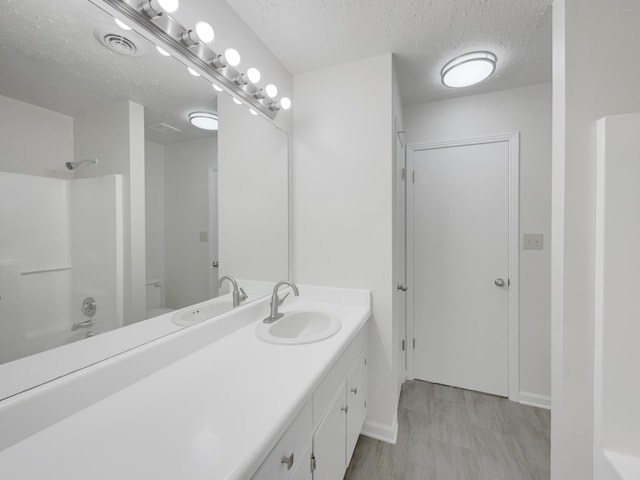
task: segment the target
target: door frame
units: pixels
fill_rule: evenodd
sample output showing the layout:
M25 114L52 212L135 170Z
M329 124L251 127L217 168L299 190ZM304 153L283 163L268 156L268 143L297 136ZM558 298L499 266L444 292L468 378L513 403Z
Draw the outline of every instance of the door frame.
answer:
M482 144L508 142L509 192L509 230L509 240L508 276L510 283L508 295L508 384L509 400L519 402L519 206L520 202L519 197L520 176L519 169L519 131L500 135L434 142L407 145L407 172L411 175L412 181L407 182L407 208L406 212L407 242L407 279L408 283L407 314L407 337L412 340L412 348L408 348L408 367L407 374L410 379L415 378L415 343L414 262L415 258L414 243L414 184L413 180L415 153L419 151L440 149L450 147L480 145Z

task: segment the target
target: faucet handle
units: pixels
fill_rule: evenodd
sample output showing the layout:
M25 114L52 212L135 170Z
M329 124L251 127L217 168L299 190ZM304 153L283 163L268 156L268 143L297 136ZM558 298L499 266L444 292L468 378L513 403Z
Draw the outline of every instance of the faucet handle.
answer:
M291 292L287 292L287 294L282 297L282 298L277 301L278 306L281 306L286 298L290 295Z
M248 296L245 291L241 286L239 289L240 293L239 298L241 302L246 300L248 297Z

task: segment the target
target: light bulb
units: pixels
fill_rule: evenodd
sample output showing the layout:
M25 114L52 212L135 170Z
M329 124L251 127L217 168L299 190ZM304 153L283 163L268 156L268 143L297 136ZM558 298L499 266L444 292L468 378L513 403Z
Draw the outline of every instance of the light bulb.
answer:
M291 100L287 97L282 97L280 101L280 104L283 110L287 110L291 108L292 104Z
M271 98L277 97L278 91L277 87L273 84L268 84L265 88L265 93Z
M179 0L157 0L158 5L165 11L169 13L173 13L174 12L178 9L179 5Z
M229 65L234 66L238 66L241 60L241 59L240 55L238 51L232 48L230 48L225 51L225 58Z
M196 77L199 77L200 75L199 73L190 67L188 67L188 70L190 74Z
M243 103L240 100L235 97L233 97L233 101L237 104L240 105Z
M214 30L207 22L201 21L196 24L195 29L198 37L203 43L207 44L212 42L214 38Z
M261 74L259 70L256 68L252 67L248 69L246 74L247 74L248 79L254 84L259 82L261 78Z
M114 18L114 20L117 26L126 31L129 31L133 29L130 27L122 21L117 18Z
M159 53L164 56L170 56L170 53L167 52L158 46L156 46L156 48Z
M216 85L217 84L212 84L213 89L218 92L223 92L223 89Z
M257 116L258 114L254 109L250 108L249 110L252 115Z

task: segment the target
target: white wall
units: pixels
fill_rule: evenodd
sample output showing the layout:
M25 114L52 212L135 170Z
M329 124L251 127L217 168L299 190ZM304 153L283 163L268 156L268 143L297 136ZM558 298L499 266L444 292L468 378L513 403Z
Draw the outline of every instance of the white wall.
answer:
M75 117L74 126L74 156L76 161L98 157L99 161L98 165L86 165L74 171L74 178L86 178L112 174L123 174L124 246L124 317L125 324L136 322L145 319L145 220L144 216L145 200L144 173L144 107L128 100Z
M289 233L288 192L288 135L263 118L251 115L247 109L237 105L226 95L219 95L220 128L219 135L219 240L220 276L227 275L259 281L270 281L274 282L288 278Z
M640 63L635 60L640 39L637 21L640 16L640 3L635 0L555 0L554 5L554 118L553 188L552 331L553 336L552 381L553 400L551 468L553 480L580 480L594 478L593 461L594 326L595 222L596 120L607 115L640 111Z
M73 160L73 118L59 113L29 104L0 95L0 143L2 150L0 157L0 171L52 177L61 178L72 178L71 172L65 168L65 163Z
M169 308L181 308L210 298L209 289L209 263L208 240L200 241L200 233L209 231L209 215L208 211L209 191L209 168L216 165L217 157L217 138L213 137L206 139L172 144L165 147L165 305Z
M306 284L369 289L373 292L372 301L373 315L369 325L368 354L369 383L367 433L394 440L397 402L393 339L392 304L393 273L392 268L393 207L392 78L392 56L386 55L295 76L294 147L294 231L295 281Z
M157 279L164 279L165 271L165 247L164 243L165 229L165 153L164 146L153 142L145 142L145 194L146 228L145 240L146 244L146 280Z
M544 397L543 401L548 401L550 394L551 354L550 335L550 257L551 203L551 84L536 86L436 102L405 106L406 138L408 143L422 143L488 136L520 131L520 233L544 233L544 251L524 250L520 241L520 388L524 399L531 400L531 394Z

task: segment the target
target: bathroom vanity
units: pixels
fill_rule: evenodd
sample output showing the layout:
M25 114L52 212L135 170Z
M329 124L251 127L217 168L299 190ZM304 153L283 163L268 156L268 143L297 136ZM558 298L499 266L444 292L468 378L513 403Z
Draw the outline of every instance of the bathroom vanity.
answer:
M91 377L110 385L96 401L64 419L0 451L0 477L14 479L53 478L76 479L150 478L157 479L342 479L366 417L367 368L366 361L366 322L370 315L370 292L301 286L299 296L282 304L281 313L308 312L338 320L341 328L329 338L311 343L290 344L274 343L257 337L263 319L269 315L269 298L265 298L187 328L139 348L43 386L41 396L56 390L55 402L73 402L92 386ZM149 373L126 386L111 377L139 368ZM313 333L313 322L301 329L285 331L290 340ZM26 417L30 414L27 391L20 414ZM166 356L176 359L167 365L162 358ZM162 316L168 323L175 313ZM20 395L11 400L21 402Z

